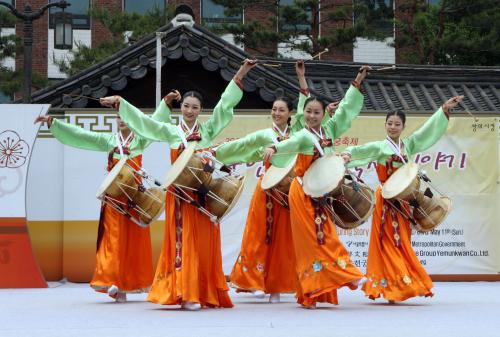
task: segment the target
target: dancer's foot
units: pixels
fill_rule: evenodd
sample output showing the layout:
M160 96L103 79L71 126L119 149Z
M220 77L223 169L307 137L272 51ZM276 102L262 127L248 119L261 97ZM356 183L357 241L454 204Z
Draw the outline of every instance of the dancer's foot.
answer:
M390 304L394 304L397 303L393 300L388 300L388 303Z
M270 295L269 302L270 303L280 303L280 293L273 293Z
M317 307L316 308L316 303L314 303L312 304L307 306L302 304L302 306L301 304L302 308L311 310L315 310Z
M191 311L197 311L201 309L201 307L200 303L185 301L183 301L181 306L183 309Z
M121 303L125 303L127 300L127 296L125 292L117 292L117 293L115 298L116 302Z
M253 295L257 298L261 299L265 297L265 295L266 295L264 291L260 290L257 290L253 292Z

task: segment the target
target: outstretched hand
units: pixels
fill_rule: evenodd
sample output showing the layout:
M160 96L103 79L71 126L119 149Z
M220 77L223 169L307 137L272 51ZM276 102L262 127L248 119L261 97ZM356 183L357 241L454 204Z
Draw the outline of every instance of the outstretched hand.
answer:
M272 156L276 153L276 150L274 148L270 147L269 147L265 149L263 157L264 161L270 162Z
M165 103L168 105L170 105L174 100L178 102L181 101L182 97L179 91L175 89L174 89L164 97Z
M359 70L357 75L355 79L358 83L361 83L366 77L366 76L370 74L370 71L373 69L368 65L363 65Z

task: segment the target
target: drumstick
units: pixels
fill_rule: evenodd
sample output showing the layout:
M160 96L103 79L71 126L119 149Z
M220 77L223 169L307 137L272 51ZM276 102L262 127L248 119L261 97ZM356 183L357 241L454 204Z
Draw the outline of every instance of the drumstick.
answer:
M313 59L318 58L318 60L320 56L324 53L328 52L329 50L330 49L326 48L324 50L318 53L311 58Z
M469 114L473 119L474 117L474 122L478 122L479 119L467 109L467 107L461 102L459 102L459 105L464 109L467 114Z
M396 65L392 65L392 66L381 67L381 68L376 69L376 71L392 70L395 70L396 69Z
M69 94L63 94L63 96L78 97L86 98L89 99L97 101L99 101L99 99L83 95Z

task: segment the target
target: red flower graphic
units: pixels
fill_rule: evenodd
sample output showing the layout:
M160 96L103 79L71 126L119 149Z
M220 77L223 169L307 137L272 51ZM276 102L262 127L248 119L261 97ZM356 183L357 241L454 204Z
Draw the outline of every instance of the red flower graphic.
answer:
M29 153L29 146L24 140L20 139L19 135L15 131L11 130L7 130L0 133L0 168L6 167L11 168L16 168L21 166L25 164L27 157Z

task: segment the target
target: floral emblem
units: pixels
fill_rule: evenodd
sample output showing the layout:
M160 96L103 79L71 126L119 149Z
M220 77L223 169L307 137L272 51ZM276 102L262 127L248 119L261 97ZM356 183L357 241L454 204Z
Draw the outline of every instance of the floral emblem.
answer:
M242 268L243 272L247 272L248 271L247 267L243 266Z
M380 281L380 285L385 288L386 286L387 288L387 280L384 278L383 277Z
M25 164L27 158L29 153L29 146L24 140L20 139L20 137L15 131L7 130L0 133L0 168L4 167L11 168L16 168L21 166Z
M314 272L318 272L322 270L323 268L322 262L318 260L317 260L313 262L312 267L312 268Z
M264 264L262 263L257 263L256 267L257 271L262 272L260 273L264 272Z
M338 258L337 263L338 266L342 269L346 269L347 265L347 263L344 259L340 258Z
M411 278L407 275L404 275L403 277L403 281L406 285L410 285L412 282Z
M372 288L376 288L378 286L378 282L374 281L372 284Z

